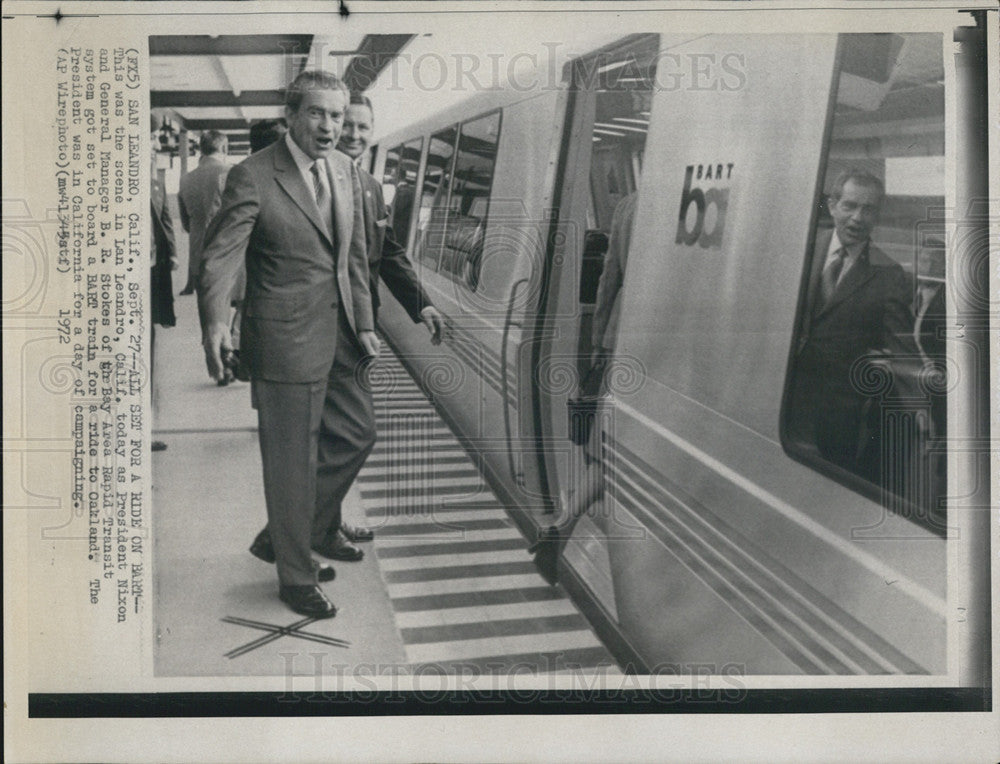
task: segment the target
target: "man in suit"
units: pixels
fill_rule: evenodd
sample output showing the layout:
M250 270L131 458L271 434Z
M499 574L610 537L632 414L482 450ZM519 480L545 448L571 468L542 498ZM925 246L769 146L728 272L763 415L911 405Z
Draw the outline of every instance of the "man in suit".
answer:
M200 140L201 156L197 167L180 180L178 202L181 221L185 231L189 232L188 283L180 294L188 295L193 293L199 276L206 227L219 207L229 167L225 160L228 144L226 136L215 130L207 130L202 133Z
M375 414L370 390L359 382L353 365L336 357L331 377L337 377L337 384L331 384L329 394L335 401L329 421L330 428L365 456L352 464L351 474L345 474L334 501L318 508L313 529L313 550L331 559L351 561L363 558L363 551L352 543L371 540L375 534L371 529L346 523L342 518L341 503L375 443ZM364 226L373 314L377 319L379 278L384 281L415 323L423 322L431 334L432 344L440 343L443 325L442 318L425 293L405 253L405 248L398 244L387 222L388 214L380 185L370 173L358 167L362 190ZM353 93L347 108L337 149L358 165L367 150L373 131L373 112L370 100L362 94ZM258 535L251 549L254 554L268 562L272 558L267 529Z
M912 339L911 286L903 268L873 244L869 236L877 223L885 191L881 180L867 172L851 169L840 174L827 201L835 228L817 237L796 366L796 391L791 410L795 426L816 447L823 458L878 485L881 480L882 445L878 401L865 388L868 381L864 370L866 364L895 376L894 383L902 384L901 363L914 360L917 351Z
M267 512L280 585L279 596L297 613L320 618L333 616L337 610L317 584L333 577L331 568L317 564L310 550L314 514L327 512L341 490L343 478L362 457L329 425L336 405L329 392L341 379L332 373L335 358L354 365L378 354L369 290L360 181L352 161L335 151L349 94L337 76L321 71L304 71L286 89L287 136L230 170L220 210L207 230L199 296L205 317L204 344L210 376L219 380L232 347L228 320L232 291L245 253L247 279L240 360L252 381L252 399L257 410Z

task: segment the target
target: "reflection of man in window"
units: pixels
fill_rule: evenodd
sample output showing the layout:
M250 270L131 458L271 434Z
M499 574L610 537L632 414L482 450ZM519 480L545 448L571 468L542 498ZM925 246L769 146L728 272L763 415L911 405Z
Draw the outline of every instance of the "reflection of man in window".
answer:
M882 367L895 356L914 356L917 352L912 339L913 318L910 308L912 293L902 267L870 242L870 234L877 223L885 191L879 178L858 170L849 170L838 176L828 202L835 230L818 235L809 287L807 309L796 373L796 395L793 405L793 417L824 458L876 483L880 482L881 447L879 409L872 392L879 374L871 375L873 359Z

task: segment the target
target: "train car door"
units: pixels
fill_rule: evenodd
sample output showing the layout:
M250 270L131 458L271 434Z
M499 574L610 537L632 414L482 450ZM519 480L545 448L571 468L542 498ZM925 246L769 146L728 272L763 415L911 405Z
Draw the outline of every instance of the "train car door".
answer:
M659 35L633 35L570 63L566 121L551 205L558 211L549 240L547 288L536 329L535 357L529 366L534 370L535 410L538 416L547 489L558 512L562 513L586 491L593 454L585 441L603 412L590 410L589 400L575 401L582 387L592 395L598 390L604 365L615 365L611 373L626 377L636 371L614 355L628 240L641 176L659 46ZM566 549L563 583L577 590L583 600L597 603L597 627L601 630L602 613L614 619L616 610L605 541L608 532L598 511L581 518ZM628 645L618 645L628 655Z

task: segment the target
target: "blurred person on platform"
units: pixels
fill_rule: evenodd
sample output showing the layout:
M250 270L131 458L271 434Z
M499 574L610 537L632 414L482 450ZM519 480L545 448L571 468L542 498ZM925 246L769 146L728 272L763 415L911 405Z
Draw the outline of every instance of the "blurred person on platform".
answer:
M194 294L200 272L205 232L207 225L219 208L226 179L230 168L226 161L228 150L228 140L225 135L215 130L205 130L201 135L199 144L201 155L197 168L188 173L179 182L178 205L182 226L189 234L189 253L187 282L180 295Z

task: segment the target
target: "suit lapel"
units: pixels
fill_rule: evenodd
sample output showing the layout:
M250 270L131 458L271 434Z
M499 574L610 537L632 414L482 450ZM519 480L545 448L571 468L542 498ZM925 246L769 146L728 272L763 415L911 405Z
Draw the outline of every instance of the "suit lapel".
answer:
M817 302L820 298L820 289L821 275L832 236L832 230L821 235L815 246L806 298L807 302L806 310L804 314L807 326L811 321L817 308Z
M321 218L313 196L306 186L301 174L283 139L278 144L274 157L275 173L276 181L296 204L326 241L332 246L331 236Z

